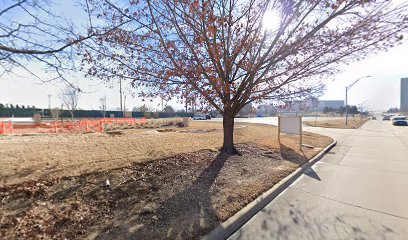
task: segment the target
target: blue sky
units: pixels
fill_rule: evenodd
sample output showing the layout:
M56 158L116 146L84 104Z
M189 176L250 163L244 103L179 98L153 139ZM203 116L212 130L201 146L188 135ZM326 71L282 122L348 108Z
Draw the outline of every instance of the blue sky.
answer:
M367 75L371 75L371 78L360 80L349 92L349 104L354 105L362 103L370 110L385 110L391 107L399 107L400 88L400 78L404 77L408 77L408 41L404 41L402 45L396 47L388 51L373 55L362 61L351 64L342 68L343 72L335 76L333 81L327 81L327 90L321 99L342 100L345 98L345 87L358 78ZM41 84L29 76L25 77L21 76L5 76L0 78L0 103L9 103L13 104L34 105L38 107L48 107L48 94L52 94L51 103L52 107L60 106L61 102L57 97L60 90L63 86L62 84L54 83ZM119 107L119 92L118 83L112 83L108 85L86 79L79 74L77 74L69 78L73 81L78 83L87 93L82 94L79 103L79 107L83 109L98 109L100 98L106 96L108 109L114 109ZM62 5L56 7L68 17L75 16L76 21L84 17L75 12L76 7L72 2L69 4L64 1ZM127 109L140 106L146 102L142 102L140 98L132 98L130 93L126 100ZM159 109L160 100L155 100L152 102L147 101L147 105L150 107ZM183 109L182 105L173 101L168 104L178 109ZM31 67L41 71L38 66L31 64ZM131 91L129 87L125 87L127 92ZM405 2L400 0L397 2Z
M371 78L362 79L351 88L348 95L349 103L354 105L359 104L364 102L367 107L372 110L384 110L393 107L399 107L400 95L400 79L404 77L408 77L408 42L406 41L401 45L396 47L386 52L379 53L359 62L353 63L348 66L343 67L343 72L335 76L335 80L327 82L327 89L322 99L345 99L345 87L360 77L371 75Z

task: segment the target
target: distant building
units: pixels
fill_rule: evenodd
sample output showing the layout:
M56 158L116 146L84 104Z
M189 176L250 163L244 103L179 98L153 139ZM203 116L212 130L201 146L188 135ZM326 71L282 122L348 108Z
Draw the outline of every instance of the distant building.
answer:
M297 113L295 114L302 113L307 113L316 111L318 107L318 102L319 102L317 98L312 97L307 99L299 100L294 100L285 102L285 105L280 107L280 112L289 113Z
M274 116L276 115L278 110L276 106L270 104L268 105L262 105L258 106L257 111L257 115L264 116Z
M318 98L314 97L310 98L309 98L305 100L305 101L309 107L309 108L311 111L315 111L317 110L319 106L319 102Z
M400 111L404 112L408 112L408 78L401 78L401 87L400 104Z
M345 100L319 100L318 106L318 110L321 111L323 111L326 107L329 108L336 109L340 109L340 108L345 106L344 101Z

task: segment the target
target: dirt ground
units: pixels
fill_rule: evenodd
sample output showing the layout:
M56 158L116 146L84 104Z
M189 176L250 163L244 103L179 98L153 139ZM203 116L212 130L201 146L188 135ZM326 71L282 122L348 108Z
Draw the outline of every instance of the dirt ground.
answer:
M0 155L1 173L0 194L0 238L5 239L161 239L196 239L210 231L275 184L332 142L331 138L305 132L304 143L315 147L298 149L298 138L290 136L283 136L281 144L277 143L277 127L265 125L241 123L236 126L235 141L242 156L231 156L219 155L217 150L222 146L222 127L221 123L193 122L192 127L152 130L148 129L126 130L122 135L114 136L105 133L101 134L10 136L0 137ZM105 179L110 179L111 187L104 187Z
M350 118L349 117L348 122L347 126L345 123L345 118L337 120L318 120L315 125L315 121L308 121L304 122L306 125L314 127L333 128L351 129L355 129L360 127L361 125L369 120L368 118L364 118L362 119L358 117L354 118Z

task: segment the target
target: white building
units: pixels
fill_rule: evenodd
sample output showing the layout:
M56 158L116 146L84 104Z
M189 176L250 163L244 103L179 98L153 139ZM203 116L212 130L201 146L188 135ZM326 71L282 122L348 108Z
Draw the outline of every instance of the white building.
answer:
M323 111L326 107L329 108L336 109L340 109L340 108L345 106L344 101L345 100L319 100L319 104L318 109L319 111Z

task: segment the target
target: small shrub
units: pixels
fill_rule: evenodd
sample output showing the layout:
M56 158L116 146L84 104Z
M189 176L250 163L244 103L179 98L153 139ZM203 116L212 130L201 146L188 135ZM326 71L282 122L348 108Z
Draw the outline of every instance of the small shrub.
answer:
M144 116L146 119L150 119L152 117L152 113L148 112L144 112Z
M182 119L184 127L189 127L190 125L190 118L184 118Z
M178 127L189 127L190 125L190 119L188 118L182 118L184 119L179 119L175 120L175 125Z

